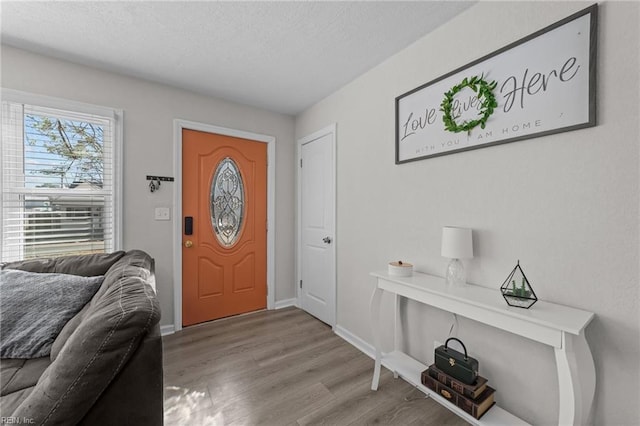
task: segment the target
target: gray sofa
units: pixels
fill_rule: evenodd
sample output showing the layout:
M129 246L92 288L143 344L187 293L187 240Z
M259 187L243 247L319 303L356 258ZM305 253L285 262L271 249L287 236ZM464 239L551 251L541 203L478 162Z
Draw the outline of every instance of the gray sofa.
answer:
M93 297L64 327L53 343L50 356L32 359L0 359L0 382L1 386L0 409L4 423L20 422L38 425L161 425L163 421L163 390L162 345L159 326L160 311L155 292L153 261L144 251L133 251L23 261L3 264L1 269L17 269L34 272L51 272L87 276L105 275L104 280Z

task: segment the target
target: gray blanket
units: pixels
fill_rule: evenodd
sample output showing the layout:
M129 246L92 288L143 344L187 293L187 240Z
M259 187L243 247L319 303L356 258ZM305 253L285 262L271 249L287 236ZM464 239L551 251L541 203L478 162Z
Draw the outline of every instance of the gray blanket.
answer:
M36 273L17 270L5 269L0 271L0 358L36 358L50 355L53 342L64 326L94 295L102 283L104 276L90 277L53 273Z

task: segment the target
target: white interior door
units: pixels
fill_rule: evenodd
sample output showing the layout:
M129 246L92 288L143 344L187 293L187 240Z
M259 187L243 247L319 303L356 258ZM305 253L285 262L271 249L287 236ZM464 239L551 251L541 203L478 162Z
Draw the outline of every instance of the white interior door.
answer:
M300 307L327 324L334 326L336 317L336 278L335 233L335 125L300 140L299 209L299 248Z

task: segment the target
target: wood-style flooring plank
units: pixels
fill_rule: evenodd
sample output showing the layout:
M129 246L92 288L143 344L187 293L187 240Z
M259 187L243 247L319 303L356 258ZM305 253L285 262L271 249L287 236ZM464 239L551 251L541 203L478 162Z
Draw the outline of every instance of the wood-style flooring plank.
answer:
M163 338L164 352L165 425L234 425L297 426L314 424L339 425L442 425L464 425L464 421L422 394L402 379L394 379L389 370L383 369L378 392L370 390L374 361L336 335L330 327L297 308L288 308L274 311L262 311L189 327Z

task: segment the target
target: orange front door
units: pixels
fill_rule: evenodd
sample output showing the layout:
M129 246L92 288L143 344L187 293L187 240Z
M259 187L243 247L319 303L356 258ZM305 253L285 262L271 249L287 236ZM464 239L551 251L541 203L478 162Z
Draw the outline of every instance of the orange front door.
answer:
M266 273L267 255L266 251L267 223L267 149L266 143L192 130L183 130L182 188L183 232L182 260L183 264L182 285L183 325L186 326L224 317L266 308Z

